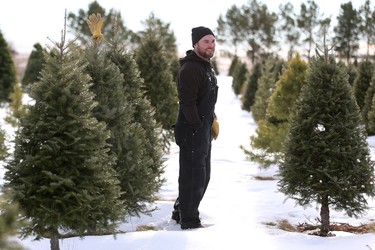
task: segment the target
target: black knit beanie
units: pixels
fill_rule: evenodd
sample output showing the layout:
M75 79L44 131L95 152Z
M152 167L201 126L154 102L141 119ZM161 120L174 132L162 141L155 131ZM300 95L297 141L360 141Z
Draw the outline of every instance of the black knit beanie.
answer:
M192 45L196 44L201 38L207 35L211 35L215 36L213 32L208 28L203 26L199 26L192 29Z

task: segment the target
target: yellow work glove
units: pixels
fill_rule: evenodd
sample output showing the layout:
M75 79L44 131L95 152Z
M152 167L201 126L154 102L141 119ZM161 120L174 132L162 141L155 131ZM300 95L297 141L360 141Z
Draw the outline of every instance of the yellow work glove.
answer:
M101 34L101 30L103 23L103 18L102 18L100 13L96 13L98 14L93 14L89 15L87 22L88 25L92 35L92 39L97 42L101 41L104 37L102 33Z
M217 120L217 118L215 115L212 125L212 133L213 139L215 139L216 140L219 134L219 124Z

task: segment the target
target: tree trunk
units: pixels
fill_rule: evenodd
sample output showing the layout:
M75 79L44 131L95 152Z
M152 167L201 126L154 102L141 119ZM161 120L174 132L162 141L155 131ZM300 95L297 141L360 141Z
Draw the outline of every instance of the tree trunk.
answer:
M60 250L59 245L59 239L57 235L53 236L52 236L50 240L50 244L51 248L49 249L54 250Z
M329 207L328 200L328 195L323 195L321 202L321 209L320 213L321 219L321 227L320 236L324 236L324 237L328 236L330 223Z

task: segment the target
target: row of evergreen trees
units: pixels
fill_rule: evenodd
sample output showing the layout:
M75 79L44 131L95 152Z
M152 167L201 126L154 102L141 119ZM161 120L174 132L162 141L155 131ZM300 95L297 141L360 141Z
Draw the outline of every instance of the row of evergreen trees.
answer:
M321 205L320 217L321 227L320 235L327 236L330 230L329 207L346 211L349 216L359 216L369 209L367 199L375 196L375 179L374 166L367 142L367 137L373 134L370 127L375 123L374 72L372 63L367 60L360 62L358 66L337 62L325 43L322 50L317 47L317 54L307 63L298 55L285 62L272 55L255 63L249 72L245 63L235 57L228 73L233 75L233 92L240 97L243 109L251 112L257 126L255 133L250 138L250 149L242 144L241 147L250 160L260 163L260 167L267 168L274 163L279 167L279 190L302 206L307 206L314 202Z
M9 190L12 195L5 200L20 206L21 218L14 217L14 228L22 221L22 236L34 235L37 239L46 237L51 239L51 249L59 249L58 239L66 237L98 234L117 233L117 224L125 221L127 216L138 216L153 211L152 203L155 199L155 195L163 183L164 155L168 151L172 136L172 127L177 115L177 94L174 75L178 66L177 54L172 49L167 53L160 37L167 38L158 32L168 32L169 27L151 15L147 21L151 31L140 35L142 39L135 48L124 41L119 13L111 12L105 20L108 36L100 44L83 38L86 34L80 34L77 40L66 41L65 28L60 42L53 42L54 46L45 48L37 44L29 59L26 71L20 85L16 78L9 82L8 88L1 91L8 98L0 100L3 106L10 105L12 112L7 118L17 129L14 144L14 152L9 156L9 148L5 147L5 132L0 133L0 152L1 160L6 161L5 185L2 191ZM89 5L86 17L80 10L80 17L86 20L90 13L101 13L105 17L105 12L96 1ZM29 105L22 106L22 91L26 92L33 102ZM0 31L0 39L4 45L3 50L10 52ZM0 232L0 246L2 239L6 243L6 233ZM4 209L0 218L6 218L10 213ZM173 33L167 33L171 43L175 42ZM14 65L10 59L9 64ZM110 33L108 27L112 28Z
M370 48L373 44L375 31L375 10L370 0L366 0L357 9L353 7L352 1L348 1L338 6L339 12L337 16L326 16L326 11L322 12L317 2L313 0L301 1L300 6L295 5L289 1L285 1L279 4L277 12L271 11L269 5L265 4L260 0L252 0L240 6L234 5L228 9L226 13L218 18L218 24L217 31L219 43L227 46L229 54L236 55L238 51L245 51L252 63L255 63L264 53L276 53L280 51L285 52L285 46L288 50L287 56L290 60L296 50L300 52L303 57L310 58L314 50L314 46L317 41L316 37L322 37L324 32L330 27L332 32L324 34L336 45L334 49L338 57L349 62L364 55L369 56ZM360 51L360 42L366 45L366 52ZM332 22L335 18L336 23Z

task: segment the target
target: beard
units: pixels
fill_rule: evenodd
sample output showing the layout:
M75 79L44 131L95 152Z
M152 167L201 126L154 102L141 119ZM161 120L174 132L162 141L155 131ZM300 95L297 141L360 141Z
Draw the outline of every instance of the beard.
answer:
M197 53L203 58L207 59L207 60L213 57L215 50L214 48L208 49L203 49L198 46L197 49Z

